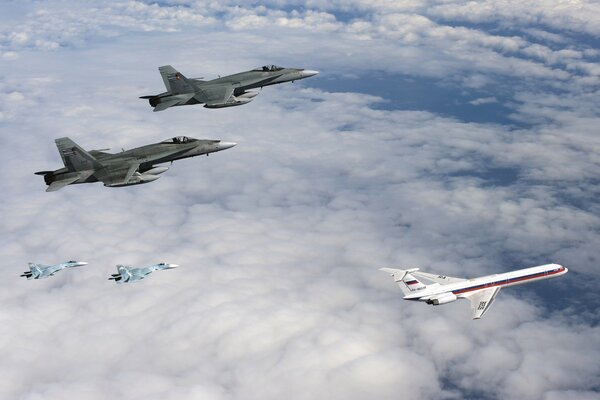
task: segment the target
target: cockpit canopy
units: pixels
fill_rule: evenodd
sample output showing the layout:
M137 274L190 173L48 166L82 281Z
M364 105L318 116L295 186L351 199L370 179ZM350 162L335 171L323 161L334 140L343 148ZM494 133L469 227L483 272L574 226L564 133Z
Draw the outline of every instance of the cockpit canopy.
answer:
M271 71L277 71L285 69L282 67L274 65L266 65L259 68L254 69L254 71L262 71L266 72Z
M168 139L160 143L174 143L178 144L187 143L194 141L198 140L197 139L191 138L184 136L177 136L170 139Z
M78 262L74 260L70 260L70 261L67 262L69 263L76 263Z

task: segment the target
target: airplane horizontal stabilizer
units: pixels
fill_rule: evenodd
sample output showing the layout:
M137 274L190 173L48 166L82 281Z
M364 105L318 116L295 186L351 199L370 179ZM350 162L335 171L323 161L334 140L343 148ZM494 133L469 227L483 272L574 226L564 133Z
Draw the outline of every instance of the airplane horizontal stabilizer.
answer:
M155 112L166 110L166 109L171 107L179 103L181 101L178 99L168 101L159 103L153 110Z
M46 190L46 192L50 192L57 191L66 186L78 180L80 176L72 176L72 177L65 179L55 181L50 184Z
M83 181L93 174L95 170L88 170L86 171L81 171L68 173L59 175L63 178L62 179L53 181L46 190L48 192L56 191L66 186L79 180Z

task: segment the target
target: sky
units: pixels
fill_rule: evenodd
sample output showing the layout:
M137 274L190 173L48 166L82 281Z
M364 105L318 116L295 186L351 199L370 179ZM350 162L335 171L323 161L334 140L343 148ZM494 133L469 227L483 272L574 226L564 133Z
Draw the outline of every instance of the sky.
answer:
M600 6L594 1L262 1L101 1L90 3L51 0L0 2L0 217L0 273L0 399L8 399L314 399L597 399L600 395L599 261L600 103ZM164 140L177 135L237 142L237 147L213 155L178 161L153 184L107 189L100 184L74 185L49 194L37 172L62 166L53 139L68 136L84 148L118 151ZM483 319L473 322L465 299L439 307L403 301L399 287L378 267L411 267L455 277L474 277L552 262L567 266L570 272L561 278L503 290ZM189 77L210 79L270 64L319 70L317 77L266 88L246 106L211 110L199 106L177 107L156 114L140 96L164 91L157 67L168 63ZM118 264L144 266L160 262L181 264L181 268L158 272L136 285L116 285L107 279ZM72 259L88 261L90 265L58 273L53 279L28 281L18 276L30 262L53 264Z

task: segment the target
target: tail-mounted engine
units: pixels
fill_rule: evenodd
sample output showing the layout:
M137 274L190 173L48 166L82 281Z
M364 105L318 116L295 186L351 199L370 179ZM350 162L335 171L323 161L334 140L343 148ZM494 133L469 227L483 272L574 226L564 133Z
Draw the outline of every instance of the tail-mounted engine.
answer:
M444 293L437 296L427 299L426 302L428 304L435 305L439 305L449 303L457 300L457 296L455 294L451 293Z

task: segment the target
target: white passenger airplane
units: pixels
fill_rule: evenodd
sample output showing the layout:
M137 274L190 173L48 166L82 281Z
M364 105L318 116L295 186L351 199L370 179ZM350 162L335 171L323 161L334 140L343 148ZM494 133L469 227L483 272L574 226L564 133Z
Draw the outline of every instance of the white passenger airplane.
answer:
M380 270L390 273L403 292L405 300L422 301L432 305L441 305L463 298L470 299L472 319L480 319L491 305L501 288L557 277L567 273L568 269L558 264L549 264L498 274L491 275L470 279L455 278L441 275L420 272L418 268L407 269L381 268ZM416 278L421 278L426 281L430 281L430 284L424 284Z

